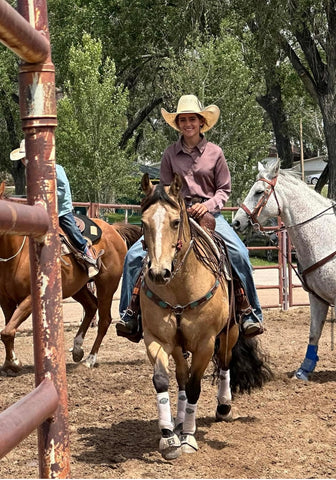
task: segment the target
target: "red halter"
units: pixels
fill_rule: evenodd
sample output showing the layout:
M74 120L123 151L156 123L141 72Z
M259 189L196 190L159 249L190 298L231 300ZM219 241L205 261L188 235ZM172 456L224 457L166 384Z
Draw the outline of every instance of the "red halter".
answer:
M252 224L255 225L257 224L261 230L265 230L258 220L257 216L258 217L267 203L270 196L273 192L278 208L278 217L281 213L281 211L278 199L276 195L275 188L276 183L278 177L277 176L270 180L265 178L261 178L257 181L262 181L267 183L270 187L266 188L263 195L260 199L252 212L248 208L243 202L240 206L245 212L251 221Z

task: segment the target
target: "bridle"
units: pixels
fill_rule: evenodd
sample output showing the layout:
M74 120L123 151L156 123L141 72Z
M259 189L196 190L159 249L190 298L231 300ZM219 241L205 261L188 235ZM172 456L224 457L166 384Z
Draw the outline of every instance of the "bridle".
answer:
M243 202L239 207L244 210L253 226L258 225L259 230L265 231L265 228L259 223L258 217L266 205L273 192L278 208L278 216L282 215L281 214L281 210L279 202L276 194L275 187L277 180L278 176L276 176L271 180L264 178L257 179L258 181L262 181L270 185L265 190L262 196L255 207L252 212L248 208Z

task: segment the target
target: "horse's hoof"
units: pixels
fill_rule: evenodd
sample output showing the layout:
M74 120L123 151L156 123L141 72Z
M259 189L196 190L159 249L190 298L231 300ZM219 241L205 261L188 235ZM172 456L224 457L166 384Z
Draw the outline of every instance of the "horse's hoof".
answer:
M85 361L86 362L83 362L86 367L90 368L94 368L94 367L96 363L96 355L94 355L90 354Z
M159 445L159 450L164 459L169 460L175 459L179 457L180 456L182 452L181 447L181 443L177 435L172 432L172 436L168 437L161 437Z
M182 434L180 438L181 442L181 449L183 453L189 454L194 453L198 450L198 446L196 440L194 436L190 434Z
M229 422L233 420L232 410L231 405L223 404L221 404L217 406L216 413L216 421L222 421Z
M73 361L77 363L81 361L84 355L84 350L82 348L78 348L74 347L72 351L72 355Z
M21 371L22 368L22 364L20 360L16 359L11 361L7 360L6 359L2 367L2 371L4 371L5 372L7 376L14 376Z
M309 372L307 372L301 368L299 368L295 373L294 378L296 378L300 380L309 381Z

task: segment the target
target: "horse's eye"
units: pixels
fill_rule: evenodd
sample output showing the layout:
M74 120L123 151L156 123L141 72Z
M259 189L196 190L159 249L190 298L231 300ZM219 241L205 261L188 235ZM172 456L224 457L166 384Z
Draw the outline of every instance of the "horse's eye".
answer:
M264 190L258 190L255 192L255 196L259 196L263 194L264 192Z
M173 221L172 224L172 228L177 229L178 229L180 222L180 221L181 220L177 219Z

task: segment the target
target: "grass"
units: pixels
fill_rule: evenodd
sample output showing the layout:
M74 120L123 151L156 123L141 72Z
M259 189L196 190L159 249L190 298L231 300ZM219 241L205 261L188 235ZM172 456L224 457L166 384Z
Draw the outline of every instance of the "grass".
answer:
M265 259L259 257L251 256L250 257L250 261L253 267L258 266L266 266L275 265L278 263L276 262L270 262Z

